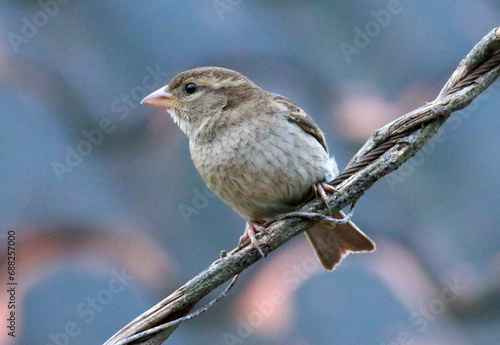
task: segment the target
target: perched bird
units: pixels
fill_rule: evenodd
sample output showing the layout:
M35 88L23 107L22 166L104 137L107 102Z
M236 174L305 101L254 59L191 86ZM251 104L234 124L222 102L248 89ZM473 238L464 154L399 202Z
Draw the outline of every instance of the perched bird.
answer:
M248 240L261 252L255 234L263 229L262 224L280 214L294 210L316 192L325 198L327 193L335 190L325 182L332 180L339 173L334 157L330 158L324 135L313 120L302 110L285 97L265 91L236 71L217 67L202 67L183 72L174 77L168 85L150 94L141 103L168 110L173 119L188 137L191 157L199 173L209 188L242 217L247 220L244 234L240 239L240 245ZM348 252L371 251L375 249L374 243L352 223L336 224L323 222L313 226L306 234L323 266L331 271ZM336 214L334 218L342 218L343 214Z

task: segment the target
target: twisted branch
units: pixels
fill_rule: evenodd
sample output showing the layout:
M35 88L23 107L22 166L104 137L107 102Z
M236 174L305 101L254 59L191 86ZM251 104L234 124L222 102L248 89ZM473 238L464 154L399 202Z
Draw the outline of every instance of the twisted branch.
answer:
M334 212L356 202L371 185L382 177L395 170L420 150L452 113L468 106L474 99L497 79L500 74L500 28L495 28L477 44L462 61L434 101L397 119L375 132L349 163L344 171L332 183L339 192L334 194L329 203L330 210ZM132 344L137 345L158 345L168 338L181 321L161 327L157 327L179 319L189 313L196 303L213 290L259 260L261 256L253 247L247 246L241 249L235 249L213 263L206 269L155 306L138 317L109 339L104 345ZM277 221L268 227L270 234L262 237L259 242L262 250L266 253L273 251L314 224L315 220L292 218ZM301 206L299 212L329 214L323 202L316 199Z

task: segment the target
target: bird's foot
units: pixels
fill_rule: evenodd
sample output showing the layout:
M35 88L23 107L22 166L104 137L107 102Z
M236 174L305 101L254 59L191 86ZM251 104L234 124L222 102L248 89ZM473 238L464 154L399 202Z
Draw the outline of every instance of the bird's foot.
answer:
M313 185L313 189L316 195L320 197L326 206L331 215L331 211L328 202L329 201L328 197L326 193L328 192L332 193L336 192L340 192L332 186L324 182L322 182Z
M244 234L241 236L238 245L239 250L246 241L250 240L251 245L260 253L262 257L266 257L266 256L260 247L256 235L259 232L263 232L267 234L269 233L265 227L254 221L247 221L245 228Z

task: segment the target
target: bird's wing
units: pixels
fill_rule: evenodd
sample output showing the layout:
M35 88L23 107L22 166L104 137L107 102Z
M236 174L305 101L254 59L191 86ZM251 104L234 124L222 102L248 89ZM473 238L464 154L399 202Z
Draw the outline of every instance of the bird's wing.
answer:
M294 123L298 125L302 130L316 138L318 142L322 145L326 152L328 153L328 148L325 137L323 133L318 126L311 117L300 108L296 106L293 102L282 96L276 95L275 100L286 107L289 111L286 116L289 121Z

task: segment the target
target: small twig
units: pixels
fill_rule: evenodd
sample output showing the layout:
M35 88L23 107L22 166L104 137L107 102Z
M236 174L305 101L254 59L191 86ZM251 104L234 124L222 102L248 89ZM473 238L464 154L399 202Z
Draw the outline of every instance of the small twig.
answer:
M227 294L235 284L240 274L236 274L233 278L229 285L213 300L204 307L200 308L194 312L170 322L155 327L137 334L117 343L116 345L128 345L132 344L137 341L145 339L155 335L172 327L178 326L181 323L194 318L205 312L212 307L218 302L222 299L226 297Z
M348 223L351 219L354 213L355 207L356 206L352 205L349 213L344 217L339 219L328 216L320 213L308 212L300 212L302 211L291 212L279 215L263 224L263 227L267 227L276 222L279 221L291 218L302 218L317 222L329 222L337 224L344 224Z

